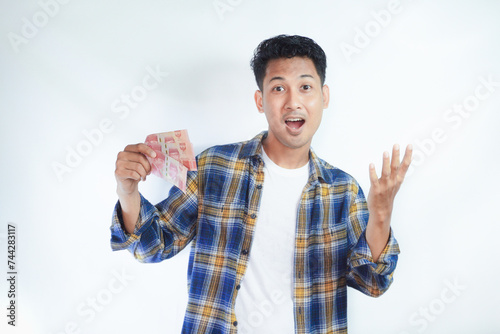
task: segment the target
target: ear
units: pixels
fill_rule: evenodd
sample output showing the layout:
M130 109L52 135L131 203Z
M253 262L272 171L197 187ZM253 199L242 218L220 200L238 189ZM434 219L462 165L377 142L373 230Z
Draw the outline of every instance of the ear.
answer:
M330 100L330 94L328 85L325 84L322 88L323 98L323 109L329 108L328 107Z
M257 90L254 95L255 102L258 110L260 113L264 113L263 105L263 101L262 92L259 90Z

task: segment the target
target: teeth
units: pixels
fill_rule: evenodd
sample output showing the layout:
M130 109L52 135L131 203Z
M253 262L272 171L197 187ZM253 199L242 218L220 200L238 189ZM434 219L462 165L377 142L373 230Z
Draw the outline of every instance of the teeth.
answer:
M295 122L302 121L302 119L300 118L293 118L291 119L287 119L286 122Z

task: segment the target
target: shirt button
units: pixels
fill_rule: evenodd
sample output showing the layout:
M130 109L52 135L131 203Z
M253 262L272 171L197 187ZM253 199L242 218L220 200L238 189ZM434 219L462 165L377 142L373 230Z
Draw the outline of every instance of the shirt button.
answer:
M238 322L236 321L234 321L233 324L235 326L237 326Z
M248 253L248 250L244 249L243 251L242 249L242 254L245 255L249 254Z
M251 213L251 218L254 219L256 218L256 214L254 212L252 215Z
M260 185L257 185L257 189L260 189L258 190L262 189L262 185L258 184Z
M239 290L241 286L240 285L239 283L236 287L237 290Z

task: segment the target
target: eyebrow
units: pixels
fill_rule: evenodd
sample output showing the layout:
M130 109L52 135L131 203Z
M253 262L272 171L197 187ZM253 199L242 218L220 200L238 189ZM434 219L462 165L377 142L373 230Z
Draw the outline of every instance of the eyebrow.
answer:
M268 81L271 82L275 80L285 80L285 78L278 76L276 76L272 78ZM304 74L299 77L300 78L310 78L314 79L314 77L312 75L308 74Z

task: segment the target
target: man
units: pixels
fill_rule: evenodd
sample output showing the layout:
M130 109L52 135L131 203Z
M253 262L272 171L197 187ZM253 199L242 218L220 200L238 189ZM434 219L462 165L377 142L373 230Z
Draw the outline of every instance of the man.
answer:
M259 89L254 95L258 111L265 114L269 128L250 141L209 148L197 157L198 172L189 172L186 194L173 186L167 199L153 207L138 191L138 183L150 173L151 168L145 156L154 157L155 152L144 144L129 145L118 156L115 173L119 200L113 218L111 243L113 250L129 249L140 262L157 262L172 257L192 241L188 271L189 297L182 333L347 333L346 286L350 286L372 296L379 296L389 288L397 261L398 245L391 232L390 221L394 199L411 161L411 145L407 148L401 165L398 145L393 146L392 159L384 152L381 178L377 177L373 163L369 169L371 187L367 204L361 188L351 176L319 159L311 149L311 141L320 124L323 111L329 104L329 88L325 83L326 57L322 49L312 40L304 37L280 35L262 42L255 51L252 66Z

